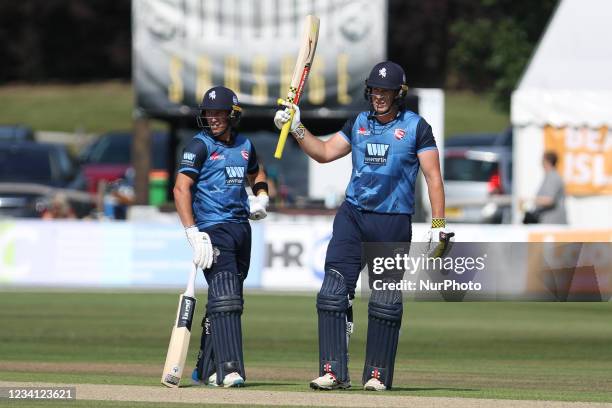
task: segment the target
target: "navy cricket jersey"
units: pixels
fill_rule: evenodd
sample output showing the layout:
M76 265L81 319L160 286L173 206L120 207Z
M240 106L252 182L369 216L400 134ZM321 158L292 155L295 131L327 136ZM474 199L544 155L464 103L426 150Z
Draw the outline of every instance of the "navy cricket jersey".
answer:
M248 201L248 194L245 189L246 175L256 173L259 168L255 150L253 144L246 138L237 134L230 145L217 140L205 132L199 132L190 142L184 150L180 164L179 172L191 177L195 182L192 188L192 207L197 226L200 230L220 223L247 223L249 214Z
M386 124L382 124L375 119L368 119L368 112L363 112L346 122L343 128L339 133L351 144L353 169L346 193L346 200L360 209L379 213L402 214L413 214L414 210L415 183L419 168L418 153L437 148L430 125L420 116L408 110L400 111L394 120Z

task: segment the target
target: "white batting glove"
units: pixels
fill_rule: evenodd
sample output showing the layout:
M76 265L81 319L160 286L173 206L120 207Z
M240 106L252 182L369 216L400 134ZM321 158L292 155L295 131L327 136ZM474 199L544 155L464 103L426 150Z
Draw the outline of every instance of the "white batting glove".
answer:
M444 227L440 227L438 228L432 228L427 231L423 239L426 244L425 247L425 252L428 257L436 258L437 257L445 257L449 251L454 241L455 233Z
M207 269L211 267L213 262L213 250L211 241L208 234L204 232L200 232L196 225L185 229L188 240L193 250L193 261L200 269Z
M254 220L260 220L266 218L267 214L266 208L269 202L268 195L264 194L260 194L257 196L248 196L249 206L249 219Z
M290 110L287 106L283 109L279 109L276 113L274 118L274 122L276 126L279 130L282 129L283 125L291 119ZM298 127L301 123L300 114L300 110L298 106L294 104L293 106L294 112L293 119L291 123L290 132L294 132Z

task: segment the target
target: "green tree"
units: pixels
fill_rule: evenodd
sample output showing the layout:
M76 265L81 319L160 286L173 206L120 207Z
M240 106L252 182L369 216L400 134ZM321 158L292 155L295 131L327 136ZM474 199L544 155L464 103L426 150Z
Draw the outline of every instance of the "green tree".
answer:
M479 91L492 91L498 108L509 110L510 96L527 64L531 55L551 16L557 0L543 0L535 2L526 0L517 1L503 0L482 0L470 3L473 8L465 7L466 1L456 0L455 7L460 7L459 17L449 26L452 46L448 57L449 68L447 72L450 85L462 88L469 88Z

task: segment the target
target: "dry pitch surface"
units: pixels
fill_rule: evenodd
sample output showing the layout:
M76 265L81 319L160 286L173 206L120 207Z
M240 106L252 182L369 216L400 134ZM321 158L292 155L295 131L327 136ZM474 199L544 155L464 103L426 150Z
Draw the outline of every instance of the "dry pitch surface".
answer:
M244 389L214 389L202 387L194 387L175 389L167 389L162 387L85 384L77 384L76 393L78 400L119 401L166 403L221 404L276 406L367 407L402 407L425 408L448 407L466 408L470 407L523 408L543 408L548 407L571 408L581 408L612 407L610 403L565 402L460 398L393 396L382 394L362 395L322 392L296 392L262 391ZM0 381L0 387L41 387L66 386L66 384L11 382Z

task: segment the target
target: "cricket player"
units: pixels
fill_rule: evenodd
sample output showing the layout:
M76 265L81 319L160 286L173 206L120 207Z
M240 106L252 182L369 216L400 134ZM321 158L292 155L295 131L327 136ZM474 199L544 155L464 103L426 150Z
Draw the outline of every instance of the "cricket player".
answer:
M325 142L308 131L300 121L299 107L294 106L295 112L290 131L305 153L318 162L327 163L352 153L353 167L344 202L338 210L333 223L333 234L327 250L323 283L317 297L320 360L319 376L310 383L311 388L327 390L349 388L350 382L348 371L348 338L352 329L352 301L361 268L361 242L410 242L412 237L411 216L414 212L415 181L420 166L427 182L432 214L432 224L426 238L430 242L438 240L441 232L445 232L444 193L437 148L430 126L422 117L404 108L407 89L404 71L398 64L387 61L375 65L365 83L365 97L371 109L347 121L342 129ZM381 391L392 387L394 366L403 309L401 291L373 291L369 301L366 357L362 381L365 390ZM288 108L276 112L274 121L278 129L289 120Z
M259 166L254 146L251 141L237 133L241 112L237 96L228 88L219 86L209 89L204 95L197 120L202 131L193 137L183 153L174 189L174 194L177 210L193 252L193 262L203 269L209 287L205 318L202 323L203 330L198 361L191 378L197 383L215 386L241 387L246 379L243 358L241 320L243 308L243 283L249 269L251 245L251 230L248 218L258 220L266 217L266 207L268 203L268 187L263 169ZM250 197L245 189L246 181L251 186L254 195Z

